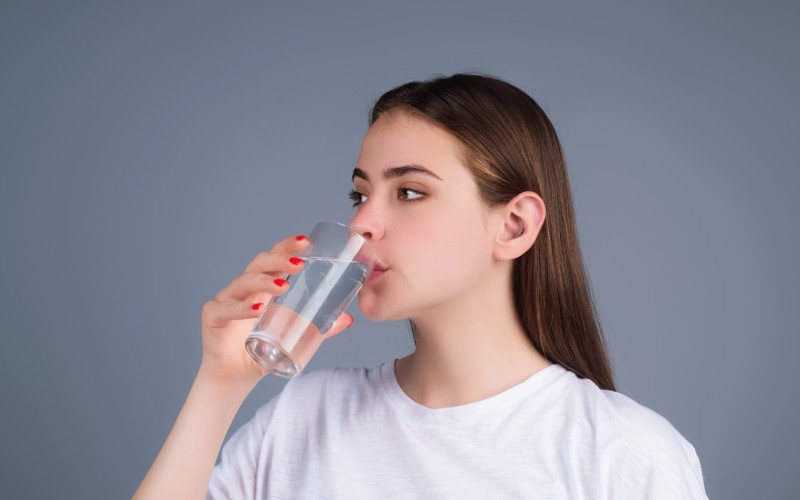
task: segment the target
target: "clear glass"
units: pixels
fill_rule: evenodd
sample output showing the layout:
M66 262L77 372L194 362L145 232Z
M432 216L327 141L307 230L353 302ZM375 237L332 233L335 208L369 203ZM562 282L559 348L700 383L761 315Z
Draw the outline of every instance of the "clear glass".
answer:
M344 224L326 221L318 223L309 234L310 245L297 255L305 261L303 270L287 277L289 288L286 292L271 299L246 341L245 346L251 357L268 373L290 378L301 373L317 350L335 321L353 300L371 272L375 259L371 248L363 237Z

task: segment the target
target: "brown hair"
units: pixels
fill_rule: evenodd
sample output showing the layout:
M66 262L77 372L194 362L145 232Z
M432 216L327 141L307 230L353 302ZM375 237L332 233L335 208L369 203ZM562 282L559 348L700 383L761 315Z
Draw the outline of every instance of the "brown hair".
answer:
M370 117L370 125L383 114L392 110L407 112L449 132L464 146L465 162L475 179L482 199L490 208L505 204L521 192L534 191L544 200L547 212L546 219L533 246L515 261L513 267L513 291L517 314L532 343L545 358L566 368L582 378L590 379L601 389L616 390L586 271L581 256L566 165L554 127L540 106L527 94L513 85L491 76L472 74L456 74L449 77L438 77L427 81L406 83L383 94L374 105ZM415 342L417 329L413 321L409 320Z

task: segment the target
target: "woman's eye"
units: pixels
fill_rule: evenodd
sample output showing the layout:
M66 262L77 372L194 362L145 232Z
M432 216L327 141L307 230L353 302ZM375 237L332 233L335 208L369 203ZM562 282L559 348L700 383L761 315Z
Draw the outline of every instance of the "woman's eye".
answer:
M421 198L426 194L409 188L399 188L398 191L409 193L407 192L418 194L416 195L421 195L415 198L407 198L407 201L415 201Z
M364 195L352 189L349 193L349 198L354 201L353 205L351 206L355 207L364 202L361 201L361 197L366 195Z
M425 196L425 193L423 192L408 188L398 188L398 193L404 193L400 198L404 200L410 202L419 200ZM355 190L351 190L348 195L350 199L354 202L352 206L356 207L365 202L362 199L362 197L366 197L366 195ZM410 195L409 193L414 193Z

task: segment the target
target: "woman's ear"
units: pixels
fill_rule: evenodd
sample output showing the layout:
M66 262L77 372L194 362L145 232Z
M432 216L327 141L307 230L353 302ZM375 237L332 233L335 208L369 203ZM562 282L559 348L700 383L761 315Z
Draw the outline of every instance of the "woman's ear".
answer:
M503 206L495 209L494 214L497 219L499 227L495 240L495 247L493 255L497 260L510 260L519 257L531 248L537 237L546 217L546 210L544 202L539 195L531 191L527 191L519 194Z

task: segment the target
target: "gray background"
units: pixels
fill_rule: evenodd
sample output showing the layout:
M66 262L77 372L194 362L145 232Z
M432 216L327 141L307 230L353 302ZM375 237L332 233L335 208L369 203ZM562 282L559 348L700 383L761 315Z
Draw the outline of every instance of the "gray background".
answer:
M798 183L798 8L788 2L679 2L658 6L632 2L569 4L442 2L320 2L316 4L201 2L3 2L0 8L0 128L2 172L0 191L2 306L2 452L0 498L126 498L135 490L167 435L190 387L200 359L200 307L242 271L250 259L282 238L307 231L319 219L347 221L353 212L346 195L370 105L382 92L404 81L467 70L489 71L527 90L547 110L563 141L570 171L582 245L621 391L667 418L698 450L711 499L791 498L800 490L798 412L798 267L793 256L800 255L796 202ZM355 326L323 347L309 369L374 365L410 352L413 344L405 322L373 323L362 317L354 303ZM231 429L237 428L286 383L268 376L247 401Z

